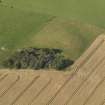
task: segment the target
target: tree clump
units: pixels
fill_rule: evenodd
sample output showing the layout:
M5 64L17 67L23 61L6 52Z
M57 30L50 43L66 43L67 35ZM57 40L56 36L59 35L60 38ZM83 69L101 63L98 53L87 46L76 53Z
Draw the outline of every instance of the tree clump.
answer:
M55 49L43 48L28 48L26 49L22 49L19 51L15 52L15 54L13 55L5 61L4 62L4 66L9 68L24 69L29 69L27 68L32 69L38 70L41 69L55 69L60 70L64 69L69 66L73 64L73 61L66 58L65 57L63 54L63 51L59 49Z

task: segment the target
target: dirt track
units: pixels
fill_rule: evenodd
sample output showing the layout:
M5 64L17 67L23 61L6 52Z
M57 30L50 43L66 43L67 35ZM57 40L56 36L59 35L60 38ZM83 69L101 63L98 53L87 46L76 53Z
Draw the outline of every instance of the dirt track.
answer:
M105 38L102 34L101 36L97 38L95 42L92 45L76 62L73 66L72 69L73 69L71 72L67 71L67 72L47 71L34 71L30 70L28 71L20 70L22 71L17 71L1 70L0 73L0 105L105 105L105 52Z

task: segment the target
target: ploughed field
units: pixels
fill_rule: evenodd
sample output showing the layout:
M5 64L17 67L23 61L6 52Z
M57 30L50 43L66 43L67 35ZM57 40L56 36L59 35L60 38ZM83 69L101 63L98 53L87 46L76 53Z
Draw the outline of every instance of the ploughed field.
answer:
M30 105L80 105L104 105L105 103L105 94L105 54L103 53L105 50L105 36L100 36L91 46L75 63L72 67L72 71L68 71L66 72L62 71L60 72L52 70L48 71L41 71L43 70L36 71L30 70L26 71L22 70L19 71L15 70L10 70L2 69L0 72L0 104L3 105Z

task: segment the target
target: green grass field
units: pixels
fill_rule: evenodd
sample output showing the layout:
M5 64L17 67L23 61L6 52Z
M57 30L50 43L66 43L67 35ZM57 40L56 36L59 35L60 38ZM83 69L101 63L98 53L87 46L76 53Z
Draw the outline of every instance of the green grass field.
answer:
M94 24L101 27L105 27L105 20L104 22L105 16L105 5L104 7L105 1L103 0L78 0L80 1L76 0L3 0L5 4L10 5L12 5L17 8L29 11L44 13L47 13L53 15L51 16L65 17L63 18L73 19L85 22L86 23Z
M65 55L72 59L77 59L92 42L97 36L104 32L105 24L105 20L104 22L105 15L104 13L105 9L104 5L105 1L103 0L95 0L91 1L91 0L86 1L82 0L79 1L75 0L24 0L3 0L0 4L0 62L5 59L10 55L17 49L33 46L31 47L45 47L56 48L60 48L64 50Z

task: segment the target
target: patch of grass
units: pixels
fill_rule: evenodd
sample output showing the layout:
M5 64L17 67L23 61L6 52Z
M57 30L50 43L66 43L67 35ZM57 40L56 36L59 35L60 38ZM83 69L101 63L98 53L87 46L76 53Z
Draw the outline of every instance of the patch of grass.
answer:
M82 21L86 23L92 24L105 28L105 5L104 7L105 1L103 0L78 0L80 1L76 0L5 0L4 3L9 5L13 5L18 8L21 9L29 11L31 11L51 14L51 15L56 16L72 19L79 20L77 21Z
M23 46L24 43L25 45L24 41L28 41L29 38L32 37L33 34L32 33L36 34L39 31L44 27L45 23L49 21L52 17L52 16L41 14L30 12L20 10L15 8L11 8L2 6L0 6L0 58L3 57L3 59L6 55L10 54L9 55L11 54L13 50L17 49ZM2 50L2 47L4 47L4 50Z
M104 29L98 28L98 27L87 24L83 24L83 23L77 21L63 20L59 18L56 18L54 19L47 24L46 25L41 31L37 33L37 35L33 36L35 37L29 39L28 43L32 42L31 43L32 45L36 47L38 46L39 47L57 48L59 48L64 50L66 56L70 58L75 60L84 52L87 47L89 47L89 46L96 37L103 32L104 32Z
M43 0L3 0L1 4L0 5L0 60L1 58L0 63L9 56L17 49L18 50L21 48L33 47L50 48L56 48L64 50L65 55L71 59L76 60L92 42L98 35L104 32L105 24L104 17L105 19L104 8L104 0L96 1L95 0L91 1L90 0L86 1L80 0L79 2L76 0ZM56 18L55 16L62 17L60 18ZM47 14L45 13L52 14L52 16Z

